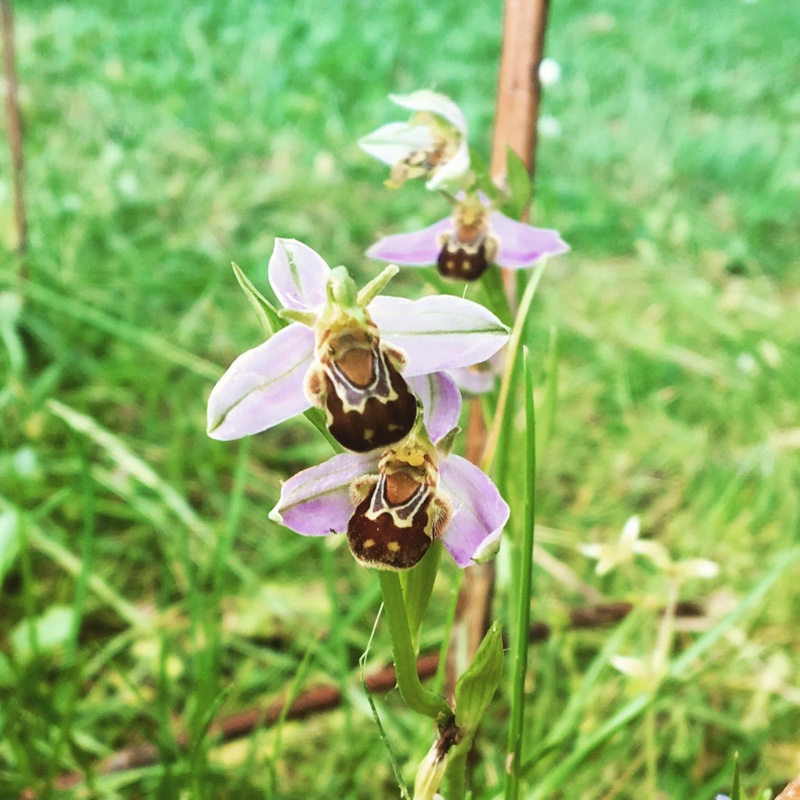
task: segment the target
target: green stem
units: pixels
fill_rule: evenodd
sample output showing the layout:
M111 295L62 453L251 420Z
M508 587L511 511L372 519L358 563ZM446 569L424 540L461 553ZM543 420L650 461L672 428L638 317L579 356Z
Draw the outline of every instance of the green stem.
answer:
M440 728L455 714L444 698L427 690L421 685L417 671L416 654L412 643L407 614L399 574L395 572L382 570L379 574L386 616L391 637L397 684L404 702L413 710L435 720Z
M481 465L482 470L488 474L491 470L496 454L499 450L498 441L504 430L506 418L513 417L506 411L511 397L512 383L515 377L514 370L517 354L520 347L529 311L544 270L546 260L542 259L533 270L520 303L517 315L506 350L504 374L502 378L494 420L488 436Z
M448 789L447 794L447 800L464 800L466 793L466 780L467 762L468 750L460 748L454 748L449 757L449 762L447 766L446 779Z
M515 635L511 719L509 729L508 750L509 756L505 795L506 800L516 800L519 793L519 777L521 769L521 750L524 726L525 684L528 663L528 634L530 625L534 531L536 459L535 434L535 411L533 399L533 382L527 347L523 347L523 369L525 392L526 434L525 487L526 485L522 543L520 548L517 601L518 608Z

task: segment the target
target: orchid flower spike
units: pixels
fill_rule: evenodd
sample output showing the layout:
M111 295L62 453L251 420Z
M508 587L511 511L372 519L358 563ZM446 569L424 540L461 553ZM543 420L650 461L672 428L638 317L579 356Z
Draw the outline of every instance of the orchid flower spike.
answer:
M555 230L536 228L512 219L493 209L488 200L476 193L468 193L456 201L452 215L426 228L412 233L391 235L381 239L369 248L365 254L369 257L402 265L419 267L434 264L444 277L470 281L479 278L493 262L508 269L522 269L530 267L541 258L566 252L570 248Z
M419 90L407 95L389 95L393 102L414 112L409 121L388 123L362 138L358 143L366 152L391 166L390 179L385 183L391 188L398 188L407 180L419 177L427 179L426 188L434 190L448 186L457 187L468 175L470 167L466 119L457 105L446 96L429 90Z
M439 295L416 300L376 296L397 269L389 268L359 291L343 266L332 270L314 250L295 240L277 239L269 266L269 280L276 295L285 308L280 315L294 321L260 345L239 356L212 390L208 404L208 435L224 441L258 433L317 405L325 410L329 431L344 447L361 453L403 440L415 423L417 377L478 362L496 353L508 339L508 329L483 306L460 298Z
M459 566L465 567L494 552L509 515L509 508L490 479L477 466L450 452L462 403L454 382L445 373L431 374L415 386L423 411L407 440L382 452L337 455L322 464L302 471L283 483L280 499L269 517L302 535L318 536L347 531L348 545L359 562L374 569L406 570L418 563L433 541L440 538Z

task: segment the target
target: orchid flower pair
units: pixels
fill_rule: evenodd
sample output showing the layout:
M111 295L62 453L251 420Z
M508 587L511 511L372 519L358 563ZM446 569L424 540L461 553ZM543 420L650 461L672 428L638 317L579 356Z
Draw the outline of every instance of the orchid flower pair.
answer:
M467 366L490 358L507 341L508 329L486 308L467 300L450 296L427 297L417 301L377 296L398 268L390 267L359 291L343 266L332 270L318 254L300 242L278 238L268 267L271 286L284 307L279 315L293 321L262 344L238 357L213 389L208 404L208 432L213 438L228 440L262 431L316 405L324 409L329 431L340 444L358 454L340 455L287 481L274 514L292 529L307 535L347 531L350 548L361 563L388 569L405 569L417 563L435 538L440 537L462 567L498 538L509 509L489 480L474 466L456 456L447 457L461 405L458 390L442 370Z
M569 248L555 230L535 228L512 219L493 208L487 197L475 189L475 177L470 168L466 121L460 109L446 96L427 90L422 90L406 95L390 95L390 100L415 112L408 123L388 123L360 140L360 144L365 151L391 166L390 186L397 187L410 178L427 177L426 188L461 190L457 199L450 198L454 204L451 215L419 231L388 236L378 241L367 251L367 255L378 260L416 267L434 264L444 277L469 281L478 279L493 262L509 269L527 269L541 258L566 252Z

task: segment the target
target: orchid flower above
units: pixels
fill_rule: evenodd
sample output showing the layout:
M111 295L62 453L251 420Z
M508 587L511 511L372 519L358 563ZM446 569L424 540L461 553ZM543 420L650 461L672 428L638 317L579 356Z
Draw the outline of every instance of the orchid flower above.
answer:
M358 561L375 569L407 569L417 564L434 540L439 538L461 568L492 555L509 515L509 508L490 479L478 467L451 452L462 400L452 379L441 373L428 376L419 389L420 405L424 410L407 439L383 452L337 455L322 464L299 472L283 484L280 499L269 517L302 535L318 536L347 531L349 547Z
M330 433L347 449L363 452L396 443L409 433L416 417L415 377L434 372L466 366L486 359L499 350L508 338L508 330L493 314L478 304L456 297L434 296L415 301L377 295L396 271L396 267L386 270L359 291L343 266L332 270L314 250L295 240L277 239L269 265L269 281L284 308L279 314L293 322L235 360L211 392L208 404L208 435L215 439L230 440L262 431L317 405L325 410Z
M393 102L414 112L409 121L388 123L362 138L358 143L366 152L391 166L390 178L386 183L391 188L398 188L407 180L419 177L427 179L426 188L433 190L450 185L456 187L468 176L470 165L466 119L457 105L446 96L429 90L419 90L407 95L388 95Z
M421 230L405 234L390 235L379 240L365 252L368 257L408 266L424 266L436 264L439 272L445 277L470 281L479 278L493 262L508 269L522 269L530 267L542 257L556 255L569 251L569 247L555 230L536 228L512 219L493 209L487 199L471 192L456 201L452 215Z

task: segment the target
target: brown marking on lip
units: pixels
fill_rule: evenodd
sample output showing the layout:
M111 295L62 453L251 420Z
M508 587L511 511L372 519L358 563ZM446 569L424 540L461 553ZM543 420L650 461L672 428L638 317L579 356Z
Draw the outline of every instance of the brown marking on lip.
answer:
M386 499L390 505L398 505L403 503L408 500L419 487L419 482L411 476L404 472L397 472L395 473L386 475Z
M362 388L370 385L374 378L374 357L373 350L359 347L354 347L349 349L335 360L338 366L353 385Z

